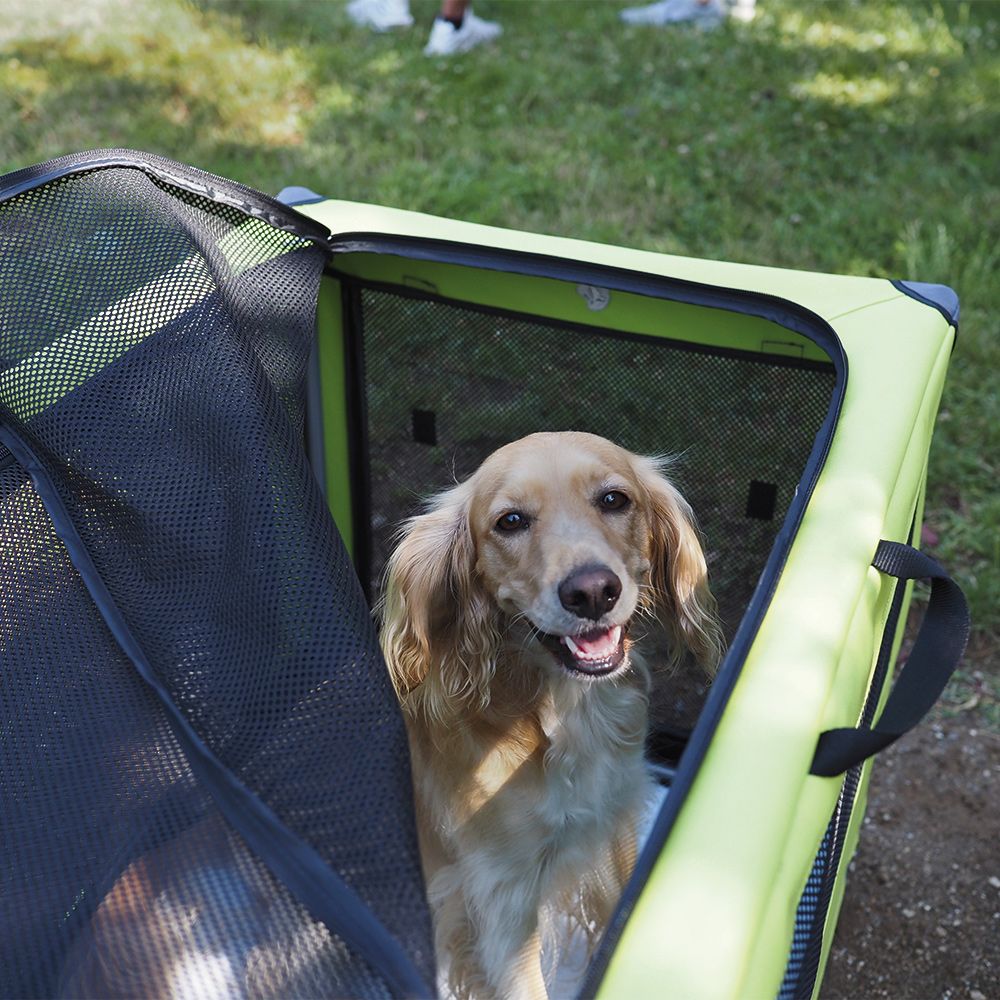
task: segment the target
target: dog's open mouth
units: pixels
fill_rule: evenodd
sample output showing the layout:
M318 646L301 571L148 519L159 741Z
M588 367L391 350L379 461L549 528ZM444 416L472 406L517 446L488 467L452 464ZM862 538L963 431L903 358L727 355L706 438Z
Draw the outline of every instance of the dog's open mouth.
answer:
M537 636L542 643L566 669L590 676L603 676L614 672L623 664L626 655L625 644L627 629L620 625L609 628L595 630L572 636L559 636L542 633Z

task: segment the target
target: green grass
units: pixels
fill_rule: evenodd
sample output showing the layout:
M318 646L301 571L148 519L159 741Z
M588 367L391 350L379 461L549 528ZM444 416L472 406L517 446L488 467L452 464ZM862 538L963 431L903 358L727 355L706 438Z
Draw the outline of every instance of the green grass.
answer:
M1000 323L997 318L1000 206L1000 5L991 3L807 3L761 0L757 21L713 31L627 28L616 20L620 2L479 0L478 13L502 20L506 32L499 45L450 60L428 60L420 53L436 0L413 0L419 29L379 36L351 27L340 0L293 0L126 4L123 0L34 0L16 5L0 25L0 171L72 151L116 144L159 152L272 192L295 182L344 199L368 201L516 228L704 257L949 283L963 296L962 327L933 448L927 521L940 541L932 550L958 576L972 603L975 623L974 668L996 677L1000 629Z

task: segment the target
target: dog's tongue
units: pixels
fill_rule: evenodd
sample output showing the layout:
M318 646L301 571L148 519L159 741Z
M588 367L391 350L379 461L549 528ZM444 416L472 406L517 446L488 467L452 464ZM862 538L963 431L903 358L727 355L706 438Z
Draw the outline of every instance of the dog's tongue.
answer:
M574 657L579 660L606 660L615 654L619 645L622 630L620 625L604 631L570 637L564 637L563 641Z

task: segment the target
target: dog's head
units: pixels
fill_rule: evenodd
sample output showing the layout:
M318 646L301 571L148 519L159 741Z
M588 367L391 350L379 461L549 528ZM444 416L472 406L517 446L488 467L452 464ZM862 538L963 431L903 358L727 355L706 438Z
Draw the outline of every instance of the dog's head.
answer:
M595 435L568 432L533 434L494 452L469 479L434 499L426 513L409 520L387 568L382 639L395 686L402 697L430 679L445 698L488 704L490 682L500 648L511 638L537 650L544 668L579 678L609 678L628 668L629 627L638 613L655 614L669 633L675 662L688 650L709 672L717 665L721 644L706 576L706 565L689 505L661 472L659 461L635 455Z

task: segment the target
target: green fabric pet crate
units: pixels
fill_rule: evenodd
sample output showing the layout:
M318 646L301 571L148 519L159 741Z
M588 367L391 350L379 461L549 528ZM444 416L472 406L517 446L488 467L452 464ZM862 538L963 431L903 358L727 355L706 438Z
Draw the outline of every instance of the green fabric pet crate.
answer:
M0 179L0 845L0 996L87 995L80 959L95 942L123 953L134 995L150 995L182 950L198 952L217 996L427 996L436 976L414 830L404 731L368 615L394 528L425 495L470 472L494 447L536 429L592 430L639 452L678 454L674 475L699 516L730 651L707 694L680 680L660 695L650 753L673 772L672 785L581 992L605 998L811 997L817 993L865 803L870 757L917 722L940 692L963 649L969 621L960 592L934 562L916 551L931 432L957 327L958 301L949 288L681 258L479 226L287 190L277 199L152 155L112 149L63 158ZM921 631L902 671L891 681L913 578L933 580Z

